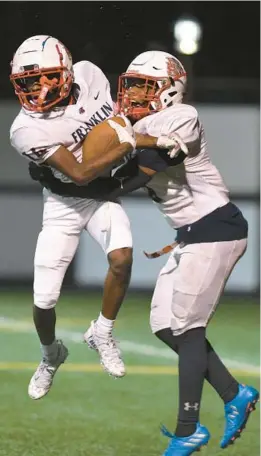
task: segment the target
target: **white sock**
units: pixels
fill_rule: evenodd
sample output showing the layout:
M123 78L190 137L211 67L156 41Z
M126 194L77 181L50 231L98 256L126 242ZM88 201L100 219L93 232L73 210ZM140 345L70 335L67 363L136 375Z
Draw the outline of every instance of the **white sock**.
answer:
M106 335L110 333L112 331L114 324L115 320L112 320L105 318L101 312L96 322L96 326L99 333Z
M43 356L43 358L50 362L54 361L57 359L58 353L58 346L56 338L53 343L49 345L45 345L41 344L41 348Z

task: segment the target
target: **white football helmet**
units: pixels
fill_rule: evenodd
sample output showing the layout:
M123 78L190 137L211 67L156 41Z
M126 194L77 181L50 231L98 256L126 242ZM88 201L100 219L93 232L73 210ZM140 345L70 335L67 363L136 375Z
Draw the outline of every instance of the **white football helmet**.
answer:
M179 60L171 54L161 51L147 51L137 56L131 63L125 72L119 77L119 81L117 99L119 110L125 115L136 121L148 115L166 108L176 103L181 103L186 89L186 85L187 81L185 69ZM143 87L143 100L136 98L131 88L135 87Z
M57 39L47 35L38 35L29 38L21 44L15 53L11 65L11 72L10 79L15 88L15 92L18 97L21 104L25 109L35 112L44 112L54 107L70 94L71 89L74 78L73 71L73 64L71 54L63 44Z

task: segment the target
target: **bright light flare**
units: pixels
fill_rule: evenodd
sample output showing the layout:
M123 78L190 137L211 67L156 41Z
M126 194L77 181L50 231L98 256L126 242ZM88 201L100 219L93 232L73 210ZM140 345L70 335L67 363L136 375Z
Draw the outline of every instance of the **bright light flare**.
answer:
M199 49L200 40L202 35L202 29L200 24L196 20L190 19L181 19L176 21L173 28L173 32L175 40L175 47L177 51L183 54L190 55L195 54Z

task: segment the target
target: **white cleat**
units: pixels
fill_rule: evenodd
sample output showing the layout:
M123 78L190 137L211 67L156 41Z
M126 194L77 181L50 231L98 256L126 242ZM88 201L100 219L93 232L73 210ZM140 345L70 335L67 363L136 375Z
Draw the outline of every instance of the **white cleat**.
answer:
M67 349L61 340L57 340L58 346L58 353L57 360L51 364L44 359L42 360L33 376L30 381L28 388L28 393L30 398L36 400L41 398L46 395L49 391L52 385L54 376L61 364L64 363L69 353Z
M90 327L84 335L84 340L87 344L89 348L95 350L99 353L100 357L100 362L104 369L107 373L115 378L119 378L125 376L126 373L125 368L123 361L121 357L121 353L111 333L108 335L103 335L98 333L96 323L95 321L92 321Z

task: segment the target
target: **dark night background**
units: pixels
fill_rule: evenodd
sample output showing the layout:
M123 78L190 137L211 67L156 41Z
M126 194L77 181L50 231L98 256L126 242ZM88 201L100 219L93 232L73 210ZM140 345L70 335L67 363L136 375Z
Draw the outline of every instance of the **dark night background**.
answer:
M1 2L0 6L1 28L0 32L1 46L1 63L0 82L1 96L12 96L12 89L8 79L9 63L15 50L25 38L37 34L50 34L64 42L71 51L75 62L84 59L90 60L99 65L108 74L118 74L124 70L132 59L139 53L147 49L157 48L173 53L172 23L181 16L186 15L192 16L199 20L203 28L203 40L200 52L193 57L193 71L195 78L231 78L235 81L243 78L259 80L260 43L259 34L260 10L259 2L181 2L177 1L163 2L36 2ZM250 87L246 87L246 102L248 97L247 92L252 91L252 96L256 97L258 93L253 94L253 82Z
M2 217L0 229L5 233L0 244L3 269L0 264L0 284L6 285L7 278L15 283L31 283L33 256L38 228L41 223L42 200L40 186L31 180L28 174L28 163L14 151L10 144L9 129L20 108L9 79L10 62L18 46L28 37L41 34L51 35L61 40L70 49L74 61L89 60L101 67L110 81L114 99L116 94L118 77L138 54L147 50L160 49L174 54L183 62L188 74L188 102L194 104L199 111L204 123L213 161L218 166L229 188L232 199L248 215L250 222L250 240L249 255L243 263L240 282L232 286L233 291L246 286L248 290L256 290L256 274L259 255L256 248L259 244L258 224L259 216L259 133L260 115L259 100L260 84L259 80L260 58L260 3L248 1L203 2L193 1L136 1L130 2L54 1L0 2L1 25L0 30L1 55L0 78L0 110L1 156L0 179L0 203L6 217ZM203 30L202 43L200 51L192 56L178 55L174 48L173 37L173 23L183 17L193 17L200 22ZM131 222L138 225L136 238L139 243L142 235L139 224L139 200L147 204L147 195L143 192L129 196L130 204L136 206ZM148 269L141 253L135 263L142 265L132 282L141 284L140 277ZM68 283L73 287L77 278L74 264L68 270ZM148 236L160 238L161 227L150 230L143 243L148 246ZM101 277L102 260L98 260L95 284L100 283ZM90 272L85 264L87 275L96 270L93 262ZM151 248L155 249L155 243L151 241Z

